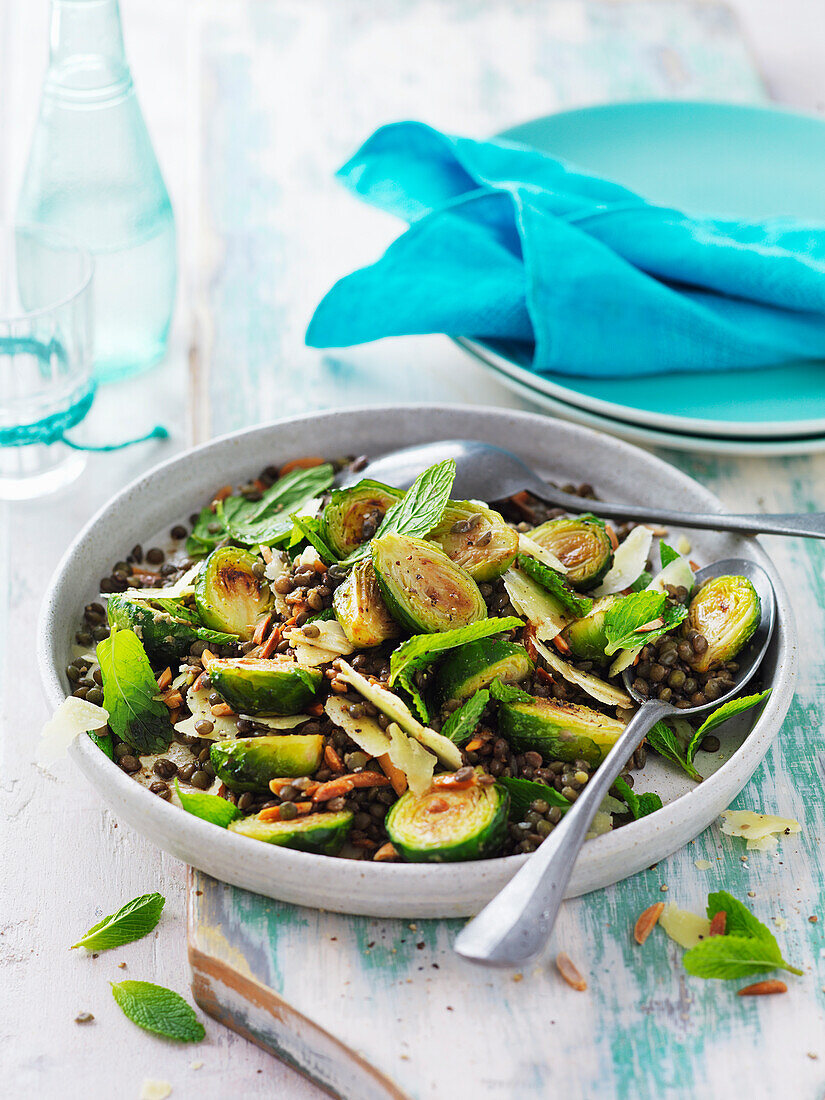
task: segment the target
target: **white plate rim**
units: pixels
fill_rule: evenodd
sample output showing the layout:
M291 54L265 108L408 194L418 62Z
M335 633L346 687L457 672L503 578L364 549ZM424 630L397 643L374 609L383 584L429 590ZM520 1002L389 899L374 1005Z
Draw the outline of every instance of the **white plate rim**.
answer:
M517 871L527 857L510 857L445 866L353 862L257 844L196 818L156 797L117 768L88 738L79 737L71 747L70 756L120 818L173 855L228 883L285 901L343 912L392 917L455 917L475 913ZM61 605L94 545L95 532L109 524L117 529L117 514L146 498L156 504L158 487L186 470L216 461L221 469L241 454L246 472L255 465L253 454L271 454L276 436L312 425L316 442L326 428L342 428L362 449L369 446L367 432L376 416L386 423L390 439L450 438L459 432L481 438L515 433L514 439L545 439L549 421L541 415L484 407L414 404L347 408L289 418L228 434L166 460L135 480L96 512L67 550L48 587L38 624L37 657L48 702L56 708L66 695L63 672L78 603L73 600L61 623ZM742 547L769 571L777 593L778 623L775 689L741 748L710 778L657 813L588 843L579 860L568 894L573 897L626 877L675 850L704 829L745 785L775 737L792 699L797 663L793 614L778 572L756 539L741 539ZM657 473L690 502L707 511L723 511L717 498L686 475L634 446L575 425L552 421L557 445L583 449L606 447L617 468L633 462ZM553 463L549 449L543 457Z

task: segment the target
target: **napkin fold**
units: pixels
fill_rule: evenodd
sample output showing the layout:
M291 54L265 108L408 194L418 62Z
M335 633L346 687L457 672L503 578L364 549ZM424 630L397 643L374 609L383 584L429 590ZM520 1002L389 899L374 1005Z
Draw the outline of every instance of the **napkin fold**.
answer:
M395 335L435 333L517 343L531 355L532 370L568 375L614 377L758 367L796 360L825 358L825 225L778 218L755 222L699 217L654 205L617 183L599 178L536 151L503 141L480 142L446 135L421 123L404 122L380 128L337 174L347 187L366 201L411 223L377 262L338 281L318 305L305 339L313 347L342 347Z

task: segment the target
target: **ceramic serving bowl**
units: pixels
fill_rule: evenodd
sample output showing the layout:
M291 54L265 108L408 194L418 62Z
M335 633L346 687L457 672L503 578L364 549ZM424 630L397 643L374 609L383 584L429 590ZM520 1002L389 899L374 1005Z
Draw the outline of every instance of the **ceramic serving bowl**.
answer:
M306 453L377 455L400 446L444 438L474 438L511 449L540 472L562 483L590 481L604 499L650 504L665 500L679 508L722 512L720 501L690 478L634 446L580 426L513 411L471 407L414 405L344 409L279 421L215 440L162 464L124 489L89 522L65 555L49 586L39 623L38 659L49 703L57 707L70 690L65 672L84 605L97 596L97 582L132 545L179 522L209 499L216 486L242 483L268 463L279 464ZM477 912L530 857L518 856L447 865L379 864L301 853L240 837L195 817L153 795L118 768L86 737L80 736L69 751L72 759L118 817L173 855L225 882L288 902L348 913L409 918L465 916ZM692 556L701 563L732 556L750 557L768 570L776 591L778 615L775 634L760 675L774 690L756 720L749 713L721 728L722 748L718 755L699 754L707 779L696 785L651 754L636 789L656 789L666 802L663 810L585 843L568 889L570 897L604 887L658 861L695 837L724 810L749 779L778 732L792 699L796 669L796 638L790 603L776 569L756 540L720 534L691 532Z

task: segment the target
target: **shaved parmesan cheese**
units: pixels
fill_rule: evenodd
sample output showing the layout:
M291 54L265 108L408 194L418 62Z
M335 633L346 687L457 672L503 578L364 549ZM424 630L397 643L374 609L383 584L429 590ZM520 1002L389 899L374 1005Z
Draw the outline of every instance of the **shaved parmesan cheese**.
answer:
M592 594L597 597L617 593L631 586L645 570L653 537L650 528L643 526L638 526L632 530L626 539L620 544L615 553L612 567L605 576L601 584Z
M370 683L367 679L345 662L341 660L338 678L348 683L369 701L399 725L403 729L436 755L440 761L448 767L458 770L462 765L461 752L453 742L418 722L400 698L379 685Z
M674 587L684 587L689 591L694 587L694 573L687 559L683 557L676 557L656 575L648 586L648 590L665 591L665 584Z
M632 700L624 691L602 680L595 675L578 670L560 658L540 641L536 639L534 643L536 649L551 669L569 682L579 687L595 699L605 704L615 706L628 707L632 705Z
M128 589L123 592L123 596L133 599L144 600L157 598L174 599L179 599L194 593L194 582L204 563L200 562L194 565L173 584L165 587Z
M565 574L570 571L553 553L523 533L519 533L519 551L541 562L559 573Z
M684 948L689 949L708 938L710 931L710 921L705 917L692 912L680 909L672 902L665 905L658 922L669 937Z
M689 554L692 548L690 540L682 533L677 539L675 547L679 554L684 555Z
M192 716L176 724L174 728L179 734L202 737L212 740L217 740L237 737L236 718L231 716L213 716L208 699L210 691L202 688L195 690L190 687L186 697L186 702ZM206 720L213 724L212 732L205 735L196 731L194 727L197 721Z
M643 647L639 646L629 650L622 650L610 666L609 672L609 676L614 677L619 675L627 668L632 666Z
M405 774L410 790L417 795L424 793L431 785L436 758L413 738L407 735L397 723L391 723L385 732L376 721L369 717L354 717L349 713L348 704L339 697L331 696L325 706L326 712L333 722L344 729L349 737L358 744L363 751L376 758L386 755L392 764Z
M305 635L302 628L296 628L286 631L284 635L294 649L297 663L305 667L313 667L331 662L338 657L350 654L355 650L336 619L318 621L314 624L320 632L317 636L310 638Z
M569 620L549 593L519 570L511 568L503 576L504 585L514 609L535 627L536 637L547 642L556 637L567 624Z
M140 1096L140 1100L166 1100L172 1093L172 1087L169 1082L155 1079L144 1079L141 1089Z
M270 582L273 598L274 607L279 616L284 619L288 619L292 613L291 607L287 604L285 595L278 592L272 584L275 580L288 577L291 571L291 564L287 555L280 551L273 553L270 561L266 564L264 576Z
M793 819L787 819L772 815L763 814L748 810L728 810L723 812L721 830L725 835L747 838L747 849L769 851L777 848L777 837L781 834L787 835L796 834L801 831L801 823Z
M99 730L106 726L109 716L108 711L81 698L70 696L63 701L42 729L35 762L41 767L48 768L59 759L65 757L71 744L79 734Z
M601 810L597 810L591 823L590 828L584 839L593 839L613 830L613 826L611 814Z
M313 545L309 544L295 560L294 564L298 567L307 566L314 568L316 564L324 564L317 550ZM309 514L307 511L303 514Z
M707 860L701 859L694 860L694 865L697 869L701 871L705 871L711 868L711 863Z
M406 775L410 791L417 797L425 793L431 786L436 757L415 739L408 736L397 723L391 723L387 729L391 739L390 760Z

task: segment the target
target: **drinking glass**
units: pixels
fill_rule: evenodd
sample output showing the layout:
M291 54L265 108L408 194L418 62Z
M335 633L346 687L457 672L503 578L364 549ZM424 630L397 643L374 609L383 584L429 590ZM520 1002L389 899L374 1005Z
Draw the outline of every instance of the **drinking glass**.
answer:
M35 224L0 228L0 499L26 499L54 491L75 479L85 467L85 455L66 442L63 435L84 418L93 401L91 288L94 265L88 253L62 234Z

